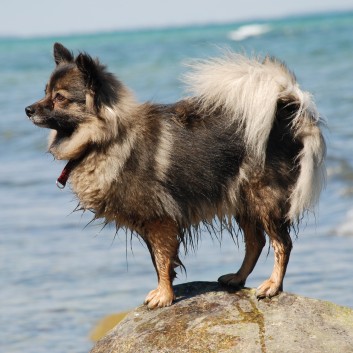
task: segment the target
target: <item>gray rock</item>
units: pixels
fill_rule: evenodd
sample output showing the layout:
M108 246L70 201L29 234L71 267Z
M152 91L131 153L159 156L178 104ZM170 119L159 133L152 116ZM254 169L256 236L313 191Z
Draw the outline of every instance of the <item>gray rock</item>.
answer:
M307 352L314 353L348 353L353 352L353 310L327 302L303 297L287 293L282 293L276 297L259 301L255 298L255 291L251 289L233 290L225 288L214 282L194 282L175 286L177 301L170 307L150 311L144 306L138 307L94 346L90 353L124 353L128 352L139 353L176 353L181 352L204 353L210 352L215 353L239 352L264 353Z

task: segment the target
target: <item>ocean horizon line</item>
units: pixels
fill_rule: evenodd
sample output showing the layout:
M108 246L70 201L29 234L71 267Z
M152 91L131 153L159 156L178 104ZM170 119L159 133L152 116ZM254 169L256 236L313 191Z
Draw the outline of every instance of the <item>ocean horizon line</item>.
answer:
M240 19L232 21L227 20L223 21L197 21L193 23L187 22L188 23L157 25L147 25L143 26L105 29L87 30L80 31L56 32L41 34L0 34L0 41L19 40L44 40L56 38L64 38L85 37L107 35L126 34L149 33L159 32L163 30L166 31L184 30L233 26L239 26L251 24L264 24L268 22L279 22L287 20L292 21L300 19L310 19L335 16L350 16L353 12L353 5L352 8L348 8L345 10L333 10L311 11L301 12L290 14L285 14L276 16L258 17L244 19Z

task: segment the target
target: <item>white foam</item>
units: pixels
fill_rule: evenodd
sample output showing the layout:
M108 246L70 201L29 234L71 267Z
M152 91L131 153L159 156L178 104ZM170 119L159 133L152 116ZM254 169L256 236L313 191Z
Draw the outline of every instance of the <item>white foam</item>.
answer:
M271 30L271 26L264 24L252 24L250 25L246 25L242 26L235 30L230 32L227 36L232 40L237 41L241 41L250 37L259 36L268 32Z
M335 234L341 236L353 236L353 209L349 209L351 210L348 210L341 224L337 225L334 231Z

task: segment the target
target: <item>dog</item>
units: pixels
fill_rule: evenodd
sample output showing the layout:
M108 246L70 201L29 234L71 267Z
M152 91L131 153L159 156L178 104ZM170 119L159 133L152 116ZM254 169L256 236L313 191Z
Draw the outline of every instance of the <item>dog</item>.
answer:
M61 44L54 43L55 68L46 86L44 98L24 109L28 117L37 126L50 129L49 151L56 159L69 161L57 181L59 187L64 188L68 179L82 209L94 211L94 218L102 218L138 235L146 244L158 277L158 286L147 295L145 302L150 309L168 306L175 300L172 284L178 266L183 266L178 256L180 245L195 244L201 228L241 230L245 244L245 256L239 271L219 277L219 283L229 286L244 287L247 278L254 268L268 236L274 251L274 267L271 276L256 289L257 298L271 297L283 290L283 282L292 247L290 231L297 228L304 214L313 208L318 199L324 181L325 171L324 162L326 150L322 129L323 123L310 94L300 89L295 77L282 62L273 57L255 58L228 52L219 58L194 61L184 79L188 88L188 96L173 104L138 103L128 88L98 61L83 51L76 56Z

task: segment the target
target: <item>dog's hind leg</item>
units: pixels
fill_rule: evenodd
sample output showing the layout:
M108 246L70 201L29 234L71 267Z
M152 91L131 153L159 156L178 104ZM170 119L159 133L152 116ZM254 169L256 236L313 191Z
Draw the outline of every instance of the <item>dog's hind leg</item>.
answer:
M245 256L242 264L240 268L237 273L232 273L221 276L218 280L221 284L227 285L235 287L244 287L246 280L249 275L253 270L264 246L266 242L264 232L261 227L257 226L254 222L247 221L239 222L239 225L242 229L244 234L245 246Z
M274 250L274 266L273 271L269 279L265 281L257 288L256 295L259 298L272 297L279 293L278 292L283 290L283 281L288 263L292 246L292 242L287 226L280 226L273 229L269 229L265 231L270 237L272 246Z
M158 287L147 295L145 302L150 310L159 307L170 306L175 298L172 286L172 283L176 275L174 268L181 264L178 255L179 244L180 244L178 237L178 226L173 222L169 220L167 221L155 221L145 225L143 238L148 246L157 274L158 280Z

